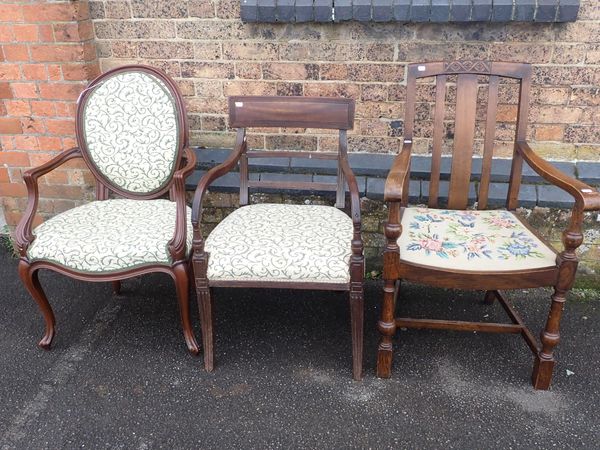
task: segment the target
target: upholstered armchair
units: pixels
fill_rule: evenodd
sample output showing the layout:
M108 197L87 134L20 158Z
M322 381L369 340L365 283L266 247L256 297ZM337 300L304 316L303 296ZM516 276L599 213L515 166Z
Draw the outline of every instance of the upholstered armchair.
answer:
M116 292L120 287L120 280L152 272L162 272L170 275L175 282L185 340L189 351L196 355L198 348L190 323L188 291L190 272L189 259L192 239L191 210L185 204L185 179L195 168L195 155L187 146L188 133L185 109L178 88L172 80L158 69L142 66L125 66L110 71L98 77L83 91L78 100L76 130L78 147L65 151L41 166L27 171L23 176L28 190L28 206L16 230L16 242L20 254L19 273L24 285L37 303L45 319L46 329L39 346L49 349L55 333L55 317L38 278L40 269L48 269L76 279L99 282L112 281ZM81 157L95 178L96 200L61 213L32 228L39 197L38 179L67 162Z

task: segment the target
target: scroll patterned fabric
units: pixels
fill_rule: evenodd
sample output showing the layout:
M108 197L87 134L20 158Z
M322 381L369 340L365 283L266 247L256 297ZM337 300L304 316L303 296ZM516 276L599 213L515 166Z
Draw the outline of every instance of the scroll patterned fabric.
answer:
M431 267L455 269L469 271L506 271L538 268L555 266L556 254L526 227L521 222L514 214L508 211L494 210L489 211L432 209L426 208L405 208L402 217L402 233L398 240L401 260Z
M147 193L157 191L169 181L174 171L179 141L179 127L175 102L166 86L157 78L145 72L124 72L115 75L107 79L94 89L87 99L83 115L83 131L90 158L97 169L112 183L123 190L135 193Z
M166 245L174 236L176 215L176 203L168 200L144 200L114 199L113 200L97 201L63 212L41 224L33 231L36 237L28 251L29 261L46 260L80 272L104 273L128 269L150 264L159 264L170 265L172 261ZM191 249L192 236L191 209L187 209L187 251Z
M346 283L350 281L349 268L353 230L352 221L348 215L334 207L317 205L257 204L242 207L236 210L223 220L210 234L206 240L205 249L210 254L207 274L209 280L225 280L299 282Z

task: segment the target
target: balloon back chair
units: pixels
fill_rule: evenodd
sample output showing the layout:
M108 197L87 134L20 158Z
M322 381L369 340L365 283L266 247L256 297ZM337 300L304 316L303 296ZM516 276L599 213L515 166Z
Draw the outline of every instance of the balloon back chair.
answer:
M364 263L361 233L359 193L356 181L347 160L347 130L353 127L354 101L346 99L295 97L230 97L229 102L229 126L238 129L234 150L224 163L209 170L198 184L193 203L194 248L193 263L200 313L206 371L213 371L213 320L211 287L307 289L348 291L350 299L353 359L353 377L358 380L362 378L363 290ZM339 130L339 149L337 153L274 151L251 151L247 149L246 129L251 127L272 128L315 128ZM257 180L249 179L248 159L265 157L308 158L338 161L337 183ZM240 173L240 207L230 214L204 239L199 225L202 212L202 201L208 187L215 180L239 164ZM249 188L256 189L315 190L336 192L336 207L323 205L249 204ZM350 217L344 212L346 184L350 193Z
M378 328L381 334L378 350L377 373L379 377L390 377L392 361L392 339L398 327L425 328L521 334L534 356L533 385L536 389L548 389L556 359L552 351L559 341L559 324L567 293L574 283L577 265L576 249L583 241L582 228L583 212L600 209L600 194L580 181L568 177L536 154L525 141L532 70L530 64L477 61L456 61L412 64L408 66L406 111L403 148L394 161L385 185L384 197L389 209L389 218L384 227L386 242L384 253L384 285L383 304ZM395 317L395 306L401 280L446 288L483 290L488 303L498 300L513 323L488 323ZM516 213L524 161L544 179L572 195L575 201L569 225L562 238L564 249L558 253ZM492 157L495 147L499 98L506 100L508 88L516 88L516 120L510 177L504 210L488 210ZM407 207L413 131L424 127L422 111L417 113L416 94L434 87L431 176L428 187L428 208ZM539 343L500 290L544 287L553 287L549 314ZM454 145L446 147L452 155L449 181L440 181L444 137L451 137ZM477 178L478 188L473 194L474 143L477 136L482 144L482 158L477 161L481 171ZM441 193L447 188L447 202L442 206ZM468 210L469 199L474 197L477 202ZM447 126L454 114L454 130ZM455 98L455 103L446 104L446 98ZM427 78L436 83L423 84ZM503 132L511 131L511 127L504 127Z
M175 282L185 340L189 351L196 355L198 348L190 323L188 294L190 268L189 259L192 238L191 211L185 204L185 179L195 168L195 154L187 147L188 132L185 108L177 86L168 76L155 68L133 65L114 69L94 79L78 98L76 125L78 147L65 151L41 166L27 171L23 175L28 191L28 206L16 230L16 241L20 257L18 272L25 286L37 303L45 320L46 330L38 346L49 349L55 333L55 317L38 278L39 269L48 269L76 279L100 282L112 281L115 292L120 290L120 280L152 272L168 273ZM39 198L38 179L66 162L81 157L94 177L96 200L60 213L31 230Z

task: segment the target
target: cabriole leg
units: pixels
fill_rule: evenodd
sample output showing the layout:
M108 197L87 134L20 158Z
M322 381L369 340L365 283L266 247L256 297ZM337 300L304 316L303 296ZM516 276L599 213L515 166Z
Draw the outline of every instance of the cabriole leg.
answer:
M38 278L38 270L31 270L30 264L23 260L21 260L18 267L19 275L26 288L36 302L43 315L45 322L45 332L43 337L38 344L42 349L49 350L55 334L55 318L52 309L42 288Z
M193 331L190 318L189 293L189 279L186 264L182 263L173 267L173 272L175 280L176 290L179 306L180 313L184 336L188 350L195 355L199 353L199 349Z

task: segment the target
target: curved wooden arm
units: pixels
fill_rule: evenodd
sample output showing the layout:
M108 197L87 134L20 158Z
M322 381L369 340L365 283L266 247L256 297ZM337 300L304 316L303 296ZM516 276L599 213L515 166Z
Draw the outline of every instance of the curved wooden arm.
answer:
M406 140L403 144L402 150L394 160L392 166L385 182L384 195L384 201L388 201L392 202L397 201L402 201L404 190L407 184L410 173L410 163L412 147L412 141Z
M568 176L538 155L531 149L527 142L522 141L515 144L518 151L524 159L532 168L536 172L546 180L567 192L575 198L575 208L584 211L591 211L600 210L600 192L586 184L578 180Z
M354 224L361 224L360 199L360 195L357 183L356 178L349 164L347 157L345 155L340 157L339 164L349 189L350 197L351 216Z
M25 212L16 228L16 245L21 256L25 257L28 248L35 238L32 232L32 224L37 208L39 196L38 178L46 174L72 159L83 157L78 147L74 147L61 153L47 162L35 168L27 170L23 175L23 179L26 185L28 193L28 204Z
M201 178L195 191L192 206L192 223L194 230L194 242L195 246L202 245L202 236L199 224L201 220L202 210L202 201L206 191L212 182L230 171L237 163L242 155L246 150L246 145L245 128L238 129L235 145L233 151L224 162L219 165L212 168Z
M196 154L190 149L185 147L184 151L185 165L174 173L173 194L176 205L176 220L174 236L168 243L168 248L174 262L184 260L186 256L187 230L187 206L185 196L186 192L185 187L185 179L195 170L196 164Z

